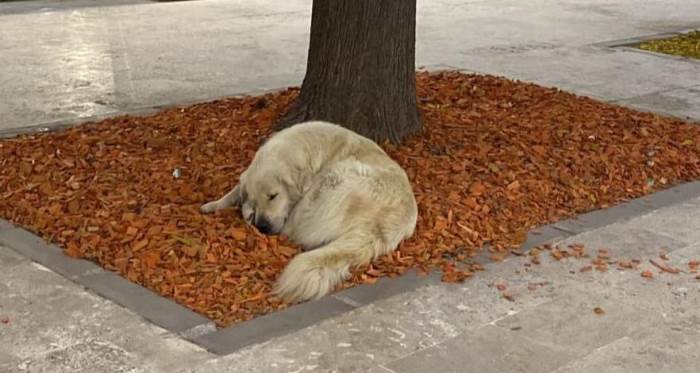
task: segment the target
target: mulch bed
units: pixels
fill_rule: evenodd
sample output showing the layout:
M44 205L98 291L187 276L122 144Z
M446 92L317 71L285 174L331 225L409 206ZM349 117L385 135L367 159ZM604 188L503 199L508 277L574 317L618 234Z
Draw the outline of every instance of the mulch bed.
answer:
M89 259L213 319L220 325L229 325L288 306L269 294L273 282L298 248L281 237L265 237L244 224L237 210L221 211L213 215L201 215L198 206L227 192L247 165L275 119L284 113L299 91L292 89L256 97L233 98L168 110L145 117L122 116L53 133L27 135L0 141L0 216L32 230L63 247L68 255ZM391 156L405 167L415 189L420 215L415 236L401 245L399 250L358 271L344 286L374 282L380 276L396 276L412 268L422 271L441 269L444 281L459 281L482 269L473 257L483 251L495 261L515 252L530 228L589 210L604 207L700 176L700 128L681 121L627 109L553 89L494 77L445 72L436 74L418 73L419 104L425 127L421 135L410 138L401 147L385 146Z

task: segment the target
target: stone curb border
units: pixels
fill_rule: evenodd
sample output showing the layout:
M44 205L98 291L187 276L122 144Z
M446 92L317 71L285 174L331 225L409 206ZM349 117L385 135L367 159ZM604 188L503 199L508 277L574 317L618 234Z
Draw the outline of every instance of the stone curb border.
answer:
M681 61L689 63L700 64L700 59L686 57L662 53L645 50L634 47L634 46L643 42L654 40L670 38L676 36L688 33L692 31L700 30L700 25L697 25L697 27L685 28L677 30L677 31L653 34L649 35L623 39L601 42L592 44L594 47L609 48L651 55L662 58L671 59L677 61Z
M83 259L75 259L64 255L61 248L47 242L27 230L14 226L8 221L0 219L0 244L8 247L20 254L50 269L105 298L123 306L149 321L218 355L226 355L244 347L299 330L311 325L388 297L440 282L439 272L435 272L423 279L413 271L399 277L379 279L376 284L355 286L317 300L300 304L229 327L217 329L212 321L167 298L161 296L114 273L103 269L94 263ZM543 244L561 240L567 237L650 213L660 208L681 203L700 196L700 180L679 185L605 209L597 210L531 230L521 248L525 251Z

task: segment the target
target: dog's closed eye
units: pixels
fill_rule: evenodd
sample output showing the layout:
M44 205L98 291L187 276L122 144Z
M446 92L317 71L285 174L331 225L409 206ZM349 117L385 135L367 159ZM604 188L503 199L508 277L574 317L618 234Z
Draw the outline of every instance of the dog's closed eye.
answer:
M270 201L274 200L277 196L279 194L275 193L273 194L269 194L268 197Z

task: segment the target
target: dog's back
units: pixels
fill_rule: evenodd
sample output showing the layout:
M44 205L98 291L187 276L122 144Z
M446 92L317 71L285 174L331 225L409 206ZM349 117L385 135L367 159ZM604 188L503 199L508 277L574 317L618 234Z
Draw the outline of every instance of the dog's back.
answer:
M297 159L287 156L279 162L291 162L293 167L299 164L306 165L313 176L307 191L290 215L284 230L294 241L306 247L317 249L300 254L291 261L278 281L275 291L287 300L294 301L318 298L333 290L338 284L348 277L350 268L366 264L370 261L395 249L399 242L413 234L417 218L417 205L408 179L402 168L395 162L374 142L338 125L322 122L307 122L292 127L279 133L269 140L269 152L280 155L293 146Z

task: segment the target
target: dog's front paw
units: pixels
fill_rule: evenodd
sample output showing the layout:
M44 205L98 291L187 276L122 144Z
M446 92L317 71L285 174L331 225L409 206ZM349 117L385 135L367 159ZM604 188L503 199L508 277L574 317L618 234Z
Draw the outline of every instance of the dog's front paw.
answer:
M205 204L200 207L200 211L205 214L211 213L217 210L218 205L216 201L212 202L210 202Z

